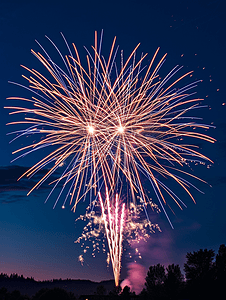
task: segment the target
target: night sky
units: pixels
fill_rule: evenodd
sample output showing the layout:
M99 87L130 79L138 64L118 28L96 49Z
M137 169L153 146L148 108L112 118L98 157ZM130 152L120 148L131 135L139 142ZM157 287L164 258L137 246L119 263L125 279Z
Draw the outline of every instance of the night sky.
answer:
M196 181L196 185L206 194L192 191L197 203L185 196L184 200L188 207L182 211L175 207L175 215L169 214L175 229L171 229L164 214L154 215L152 220L160 225L162 232L151 236L147 244L141 246L142 259L137 262L147 270L150 265L159 263L167 265L171 263L180 264L182 269L186 253L204 248L218 250L220 244L226 243L226 203L225 199L226 191L225 160L226 140L225 136L226 126L226 94L225 90L226 50L226 12L224 0L193 0L175 1L162 0L154 1L150 0L80 1L75 0L53 1L22 0L18 1L0 0L0 121L1 135L0 158L0 272L21 274L40 280L58 278L88 279L98 281L113 278L111 267L107 268L105 255L99 253L94 260L89 252L84 256L85 262L82 267L77 257L81 254L81 248L74 242L82 231L81 225L75 227L75 220L86 207L86 203L82 203L75 215L68 206L63 210L60 205L53 210L54 198L43 204L50 188L46 184L27 197L26 194L38 179L38 175L28 181L16 181L23 171L34 164L38 156L32 155L12 163L12 152L24 143L22 139L10 144L11 136L6 134L14 129L5 124L14 120L3 107L8 105L6 98L11 96L32 97L27 91L7 82L11 81L27 85L21 75L25 73L20 64L43 72L44 68L31 53L30 49L39 50L37 39L50 54L55 51L44 35L51 38L63 53L67 51L60 33L64 34L69 44L74 42L78 48L80 55L85 57L86 53L83 46L89 48L94 42L94 31L104 30L103 54L106 48L106 55L114 37L117 36L117 43L128 56L137 44L141 42L140 51L149 53L149 60L159 46L161 55L168 53L166 62L162 71L163 75L177 64L184 66L184 72L194 70L193 78L203 80L196 89L198 97L205 99L204 104L208 107L199 110L199 116L203 117L204 123L216 125L216 129L212 129L207 132L217 140L215 144L201 143L202 152L213 160L214 164L209 168L198 166L191 171L195 174L209 183L209 186ZM122 278L125 278L131 262L125 250L122 260Z

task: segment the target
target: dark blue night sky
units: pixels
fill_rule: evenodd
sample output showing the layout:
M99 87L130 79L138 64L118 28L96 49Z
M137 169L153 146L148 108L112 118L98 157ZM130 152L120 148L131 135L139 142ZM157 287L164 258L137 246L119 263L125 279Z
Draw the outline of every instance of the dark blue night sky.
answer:
M196 89L198 97L205 99L204 103L207 107L199 111L199 116L203 117L204 123L216 125L216 129L211 129L208 133L218 141L214 144L201 143L202 152L214 161L214 165L208 169L201 165L193 170L194 174L204 179L209 185L197 183L199 188L206 193L193 192L197 205L188 198L183 199L189 207L181 212L178 208L171 219L176 229L172 230L163 213L153 217L162 229L162 233L152 235L147 244L141 247L143 259L138 262L147 269L152 264L160 263L162 264L179 263L182 269L186 253L204 248L217 250L226 240L226 198L225 154L226 146L226 94L225 90L226 50L226 10L224 0L197 0L171 1L161 0L157 1L147 0L86 1L68 0L60 1L0 0L0 102L1 141L0 152L0 272L22 274L39 280L57 278L88 279L98 281L113 278L111 268L106 267L106 257L99 253L94 260L89 252L82 267L78 259L82 249L74 242L81 233L82 229L81 225L75 227L75 220L86 206L84 202L74 215L68 207L62 210L60 205L53 210L54 198L44 204L45 199L49 190L47 184L27 197L26 195L38 177L28 181L16 181L25 169L35 163L36 156L31 155L10 164L13 157L12 152L22 144L22 140L9 144L10 136L6 134L13 129L5 124L14 120L3 107L8 105L6 97L17 96L29 97L29 92L7 82L10 81L27 84L21 76L25 72L19 65L24 65L42 72L43 68L36 58L31 54L30 49L40 51L35 39L40 42L49 53L54 50L44 35L51 38L63 53L66 49L60 33L64 34L69 44L75 43L82 57L86 55L83 46L90 48L94 41L94 31L104 30L103 49L107 53L114 37L117 36L117 42L128 56L137 44L141 42L140 51L149 53L150 59L158 46L161 54L168 53L163 71L167 72L177 64L183 65L185 71L194 70L193 78L203 80ZM126 249L122 261L122 278L126 277L129 261Z

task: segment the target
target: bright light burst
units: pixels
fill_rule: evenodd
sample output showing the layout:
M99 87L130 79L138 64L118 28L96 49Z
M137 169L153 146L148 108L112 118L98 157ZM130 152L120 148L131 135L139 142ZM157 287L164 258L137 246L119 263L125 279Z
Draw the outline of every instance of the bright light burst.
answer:
M194 200L189 188L196 187L183 177L189 176L198 179L181 168L191 162L211 163L210 159L200 153L192 139L213 142L215 140L200 131L211 127L201 123L199 118L189 115L193 110L199 108L201 99L194 98L194 94L191 90L197 85L197 81L180 87L180 82L185 78L190 76L192 72L177 76L183 67L176 66L161 80L158 73L165 60L166 54L156 63L156 58L159 48L155 53L149 65L142 66L146 54L137 59L136 54L138 44L125 62L121 51L120 67L117 66L118 47L115 46L116 38L114 38L107 60L101 56L102 34L99 46L96 32L93 49L93 55L86 49L87 69L81 61L76 47L73 43L74 55L64 38L69 54L64 57L54 43L50 41L58 52L64 64L64 68L57 65L43 48L44 55L32 50L34 54L49 73L48 77L33 69L24 68L30 73L30 77L23 76L29 83L29 90L35 94L31 99L13 97L8 99L19 100L24 106L14 106L6 107L13 110L10 114L25 114L24 120L13 122L8 124L31 124L28 128L14 132L18 137L39 134L42 139L12 152L16 154L20 153L16 159L46 147L51 151L20 177L30 177L40 170L48 168L45 175L38 181L28 194L37 188L57 170L63 170L60 177L53 182L53 188L50 195L59 184L61 190L55 204L55 206L61 196L64 197L63 208L69 198L75 211L78 202L89 194L91 200L103 189L107 188L110 194L121 193L124 186L128 186L131 199L136 203L137 195L145 203L147 199L142 181L147 178L165 214L166 195L168 194L181 208L184 203L165 183L165 178L171 178L188 193L190 197ZM67 191L66 196L61 195Z
M104 253L107 251L105 245L106 235L102 209L100 203L96 202L87 207L85 214L78 217L75 222L77 225L77 222L81 221L86 223L83 229L81 236L79 236L75 242L80 244L83 249L83 254L87 253L92 247L92 256L94 256L101 251L101 247ZM135 206L131 201L130 208L126 209L125 212L123 238L130 246L135 242L139 243L142 240L146 242L150 236L150 234L161 230L158 224L155 224L146 218L146 214L145 212L148 208L148 207L157 213L161 212L158 206L151 201L148 202L150 203L145 205L145 210L143 204L138 204ZM118 197L114 200L110 200L109 204L113 203L117 200L118 202L118 209L122 209L121 208L122 203ZM109 195L105 197L109 199ZM92 246L89 246L91 242Z
M88 207L85 215L80 215L80 217L76 219L76 223L82 221L86 223L83 229L81 236L79 236L75 242L81 245L82 251L83 253L79 255L78 259L83 266L85 260L83 256L86 253L91 250L92 256L95 257L102 249L102 252L107 254L107 263L109 266L110 260L112 263L113 270L116 286L118 286L119 282L121 266L121 258L124 246L129 250L128 256L130 260L136 257L136 259L143 259L139 250L140 241L146 242L150 236L151 233L155 233L157 231L161 231L159 226L150 222L146 217L143 204L138 204L135 206L131 201L130 208L125 209L125 204L116 195L115 199L110 199L109 196L108 191L106 191L106 201L104 202L99 192L99 200L91 204L92 208ZM150 200L148 205L145 204L147 210L149 205L150 208L158 213L161 212L157 205ZM109 247L109 253L107 250L105 244L107 239L108 249ZM134 249L134 253L130 250Z

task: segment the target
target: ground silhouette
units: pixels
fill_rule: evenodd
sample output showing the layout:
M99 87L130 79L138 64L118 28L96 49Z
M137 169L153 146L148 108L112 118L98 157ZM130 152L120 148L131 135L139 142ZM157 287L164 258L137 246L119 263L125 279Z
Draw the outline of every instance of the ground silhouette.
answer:
M204 299L225 299L226 267L226 247L223 243L219 248L218 252L216 256L213 250L202 249L187 253L184 268L185 276L183 276L179 265L171 264L166 267L160 264L150 266L145 279L145 287L139 295L132 293L129 287L125 286L123 290L120 287L114 288L114 280L98 283L86 280L73 280L69 279L65 280L60 279L58 280L54 279L50 281L35 281L34 278L26 278L22 275L14 274L9 275L2 273L0 275L0 300L73 300L77 299L102 300L112 299L131 300L139 299L164 300L174 300L185 299L189 300Z

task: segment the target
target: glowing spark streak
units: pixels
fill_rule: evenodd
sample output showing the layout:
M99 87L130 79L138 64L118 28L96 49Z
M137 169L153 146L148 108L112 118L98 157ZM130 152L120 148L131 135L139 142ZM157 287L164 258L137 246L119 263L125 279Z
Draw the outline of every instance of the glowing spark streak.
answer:
M119 286L119 282L121 266L122 246L123 237L123 233L125 214L125 203L123 203L121 211L119 209L119 202L118 195L116 195L115 204L115 209L113 204L111 205L110 203L108 191L106 190L107 215L106 215L104 205L100 192L98 193L101 206L102 213L102 217L104 222L105 230L109 248L110 254L116 286Z
M83 255L79 255L78 259L82 266L83 266L84 262L84 260Z
M17 99L24 103L24 107L7 107L13 110L10 114L25 114L24 120L8 124L31 124L27 129L16 131L17 137L38 134L43 137L40 141L32 143L15 151L19 158L40 149L47 147L52 151L21 176L30 177L48 165L48 171L31 190L28 194L45 182L60 167L62 171L62 175L52 182L62 183L63 188L59 195L63 195L63 189L68 186L71 202L74 211L79 201L89 193L92 199L92 190L95 196L104 184L111 195L122 188L124 181L128 182L131 195L129 201L136 203L137 193L146 202L146 195L142 182L141 173L149 180L164 211L164 207L167 203L165 197L166 193L180 206L175 196L163 183L159 178L171 178L195 201L188 187L195 187L192 183L178 176L176 172L199 179L181 168L190 162L211 163L211 160L195 149L191 139L207 141L213 143L214 139L198 131L212 127L197 122L198 119L187 114L203 106L198 105L201 99L193 98L193 93L189 91L197 86L198 80L178 88L181 81L190 76L190 72L173 79L183 67L176 66L161 80L158 73L165 60L166 54L155 65L155 60L159 51L159 47L147 68L142 65L146 54L137 60L136 55L138 44L125 61L121 51L121 69L116 67L116 56L118 49L114 38L107 60L101 54L102 35L98 46L97 35L95 31L94 55L87 50L87 69L82 65L77 48L73 43L74 56L64 37L63 37L69 52L64 58L54 43L50 40L62 59L66 69L59 66L55 63L41 45L44 55L31 51L47 70L52 78L48 79L36 70L23 67L26 71L30 72L30 77L22 76L29 82L29 87L24 87L35 94L31 99L12 97L8 99ZM180 141L187 139L188 143ZM69 168L69 161L73 162Z

